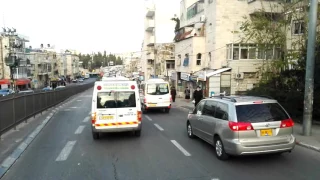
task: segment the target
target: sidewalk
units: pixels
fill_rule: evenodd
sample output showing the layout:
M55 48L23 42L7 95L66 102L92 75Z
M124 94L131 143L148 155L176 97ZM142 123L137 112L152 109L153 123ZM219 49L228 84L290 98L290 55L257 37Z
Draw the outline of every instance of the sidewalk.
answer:
M302 133L302 124L296 123L295 122L294 129L294 136L296 137L296 141L297 145L299 145L316 151L320 152L320 125L316 125L314 124L312 128L312 136L303 136ZM187 100L182 98L178 98L177 97L176 102L173 103L173 107L179 107L185 109L189 111L193 109L194 108L194 104L190 101L192 100Z

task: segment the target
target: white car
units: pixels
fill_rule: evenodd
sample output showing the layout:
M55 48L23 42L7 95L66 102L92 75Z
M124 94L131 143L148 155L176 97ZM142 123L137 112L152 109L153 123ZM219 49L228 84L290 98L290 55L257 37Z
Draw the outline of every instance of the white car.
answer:
M103 77L102 81L95 82L93 93L92 102L92 119L91 123L93 139L99 139L100 133L117 132L132 131L138 137L140 136L142 127L142 116L140 100L139 92L137 84L135 81L131 81L127 78L122 77L116 78L118 77L113 78Z

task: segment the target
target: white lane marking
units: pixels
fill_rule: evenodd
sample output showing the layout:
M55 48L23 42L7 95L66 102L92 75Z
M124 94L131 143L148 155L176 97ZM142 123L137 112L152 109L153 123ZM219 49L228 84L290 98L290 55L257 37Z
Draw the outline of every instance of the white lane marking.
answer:
M78 100L76 101L81 102L83 100Z
M218 178L213 178L210 180L221 180Z
M147 115L144 116L150 121L152 121L152 119Z
M71 152L76 142L77 141L68 141L64 148L62 150L59 155L56 159L56 161L65 161L67 159Z
M86 126L80 126L76 129L75 134L81 134L85 127Z
M160 126L158 124L154 124L160 131L164 131L164 129Z
M70 107L73 109L79 108L77 107Z
M172 143L186 156L191 156L191 154L180 145L177 141L173 140L171 140Z
M84 118L83 122L88 122L90 118L91 117L88 117Z

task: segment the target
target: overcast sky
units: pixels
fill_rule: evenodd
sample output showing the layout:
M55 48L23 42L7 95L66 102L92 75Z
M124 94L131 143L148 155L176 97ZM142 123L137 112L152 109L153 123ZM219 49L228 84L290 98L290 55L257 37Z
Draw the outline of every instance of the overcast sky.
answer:
M1 28L3 26L16 28L18 33L28 36L33 47L39 47L41 43L55 45L57 49L75 49L84 52L101 51L106 50L107 52L120 53L136 51L140 51L144 34L145 0L0 0L1 4L0 9L0 13L1 17L0 22ZM174 15L179 13L180 0L155 0L157 11L157 28L157 42L172 42L175 23L169 19Z

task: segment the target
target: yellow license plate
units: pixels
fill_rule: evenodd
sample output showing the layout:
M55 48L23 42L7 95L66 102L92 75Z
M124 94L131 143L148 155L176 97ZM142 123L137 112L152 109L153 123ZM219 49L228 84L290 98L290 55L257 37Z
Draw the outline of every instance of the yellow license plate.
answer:
M99 118L102 120L113 120L114 118L114 116L107 115L103 115Z
M157 105L155 104L149 104L149 107L155 107Z
M260 130L260 135L263 136L272 136L273 134L272 129L262 129L264 130Z

